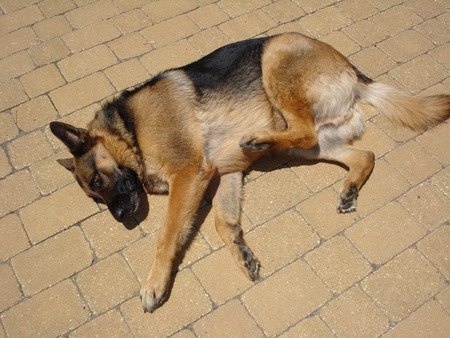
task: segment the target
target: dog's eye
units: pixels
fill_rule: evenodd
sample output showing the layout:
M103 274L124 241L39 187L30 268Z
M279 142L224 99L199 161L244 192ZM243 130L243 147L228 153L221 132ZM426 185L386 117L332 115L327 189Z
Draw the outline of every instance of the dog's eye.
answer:
M97 172L93 177L90 184L90 188L94 190L100 188L102 184L102 180L100 175Z

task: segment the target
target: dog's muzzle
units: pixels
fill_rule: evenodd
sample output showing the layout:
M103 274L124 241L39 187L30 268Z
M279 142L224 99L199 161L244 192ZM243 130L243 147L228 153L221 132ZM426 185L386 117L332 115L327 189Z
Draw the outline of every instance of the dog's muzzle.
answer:
M131 171L127 170L126 171L122 171L117 180L112 193L111 200L107 202L108 208L115 219L120 222L124 220L126 217L130 216L136 212L139 206L139 194L142 189L142 186L135 173Z

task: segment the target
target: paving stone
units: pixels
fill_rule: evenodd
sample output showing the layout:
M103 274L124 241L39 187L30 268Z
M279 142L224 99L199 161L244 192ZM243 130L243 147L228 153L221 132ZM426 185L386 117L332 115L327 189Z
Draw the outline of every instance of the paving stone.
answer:
M136 294L139 289L139 284L129 268L125 261L120 255L116 254L105 259L97 263L85 270L79 273L76 278L77 283L84 297L92 310L94 314L100 314L110 309L116 305L130 298Z
M120 32L114 25L112 22L105 21L101 21L101 22L90 25L74 31L70 33L63 35L62 38L66 44L72 52L78 52L92 47L102 43L107 42L116 38L120 36Z
M260 224L289 209L308 197L310 194L305 184L289 169L282 169L271 173L271 175L265 175L253 182L246 184L244 191L245 196L243 206L243 210L254 224Z
M53 235L75 223L80 221L98 211L97 205L90 199L89 199L75 182L65 187L46 197L42 198L20 210L19 214L28 235L32 243L37 243Z
M189 12L188 16L202 29L211 28L209 27L215 26L229 19L228 15L216 4L211 4L197 9L193 11Z
M120 310L130 328L135 336L143 337L146 336L168 336L178 331L190 323L210 312L212 307L211 302L201 286L190 270L186 269L178 273L175 277L175 281L168 300L162 307L158 309L152 314L144 313L139 297L135 297L121 305Z
M10 175L0 182L0 191L8 193L0 193L0 217L8 213L16 210L30 203L39 197L39 193L34 184L31 174L26 170L22 170ZM14 199L10 197L14 195Z
M244 274L234 261L228 248L222 248L196 263L192 266L192 270L206 291L210 296L213 302L220 305L226 302L240 294L247 289L253 286L254 282L248 280Z
M381 13L376 15L370 19L373 22L378 26L382 27L389 35L393 35L399 32L410 28L417 25L423 21L420 17L405 5L400 5L389 9ZM402 18L402 20L398 20L398 18Z
M0 219L0 236L2 239L2 245L0 249L0 261L2 262L29 248L30 244L22 225L17 215L11 214Z
M58 159L69 158L72 156L68 151L66 151L55 155L54 155L42 161L36 163L30 166L30 170L38 188L42 194L46 195L51 193L75 181L72 174L65 168L57 162Z
M49 64L51 65L44 66L22 76L20 79L28 95L32 97L35 97L59 87L66 83L57 68L53 64Z
M0 83L0 91L2 94L0 97L0 111L8 109L26 101L28 98L24 90L22 85L19 80L11 80L4 83Z
M263 330L266 335L271 336L281 333L287 327L294 324L314 311L328 301L331 297L331 293L308 266L303 261L299 260L291 264L249 290L242 297L242 301L252 316ZM264 304L267 306L260 306Z
M448 253L450 250L450 226L443 226L434 232L423 239L417 244L417 248L432 262L448 280L450 276L450 263L448 257Z
M52 17L52 16L64 13L70 10L75 8L77 6L70 0L60 0L56 1L52 0L44 0L39 3L39 6L43 12L47 17Z
M353 20L358 21L366 19L374 15L378 12L376 8L372 3L367 0L345 0L341 2L336 5L343 10L345 14L350 16Z
M20 52L10 55L0 60L0 68L3 70L0 74L0 81L2 82L7 81L32 70L35 68L34 64L32 60L26 51L20 51Z
M355 222L358 218L358 214L354 213L342 214L337 214L336 208L338 194L331 188L322 191L296 206L296 209L300 214L319 234L322 238L330 238L343 230Z
M442 22L437 19L431 19L421 24L414 28L416 30L427 38L431 41L437 45L441 45L444 43L449 41L450 30L449 26Z
M450 124L446 123L443 123L431 129L430 129L421 135L417 138L417 142L422 146L436 158L442 165L446 165L450 164L450 155L448 151L442 145L449 141L450 141L449 131L450 129Z
M96 256L100 258L104 258L126 247L138 239L139 239L140 235L139 231L126 229L124 225L114 220L114 219L108 210L105 211L91 217L83 222L82 222L81 226L86 236L95 252Z
M332 164L324 162L316 162L310 161L299 159L300 160L295 160L289 163L290 168L307 186L310 190L314 192L318 192L330 186L346 176L346 170L337 165Z
M222 336L227 337L238 336L265 337L261 331L240 302L236 300L232 300L204 317L197 322L195 324L193 328L197 335L203 337L215 337Z
M305 15L305 11L298 6L292 2L288 0L282 0L271 4L263 8L264 11L272 17L272 18L279 23L283 23L297 19Z
M47 240L18 255L11 260L12 265L25 295L30 296L35 294L45 289L82 270L90 265L93 259L92 252L87 242L79 228L74 227Z
M172 68L179 67L199 59L200 55L194 47L187 40L183 40L164 47L153 50L140 58L141 63L145 66L150 73L154 75L164 70Z
M421 55L404 64L401 65L390 71L390 75L409 89L412 93L416 94L426 88L436 83L441 81L447 77L449 72L441 65L435 61L428 55Z
M386 40L378 44L378 47L381 49L396 61L399 62L405 62L417 56L425 53L434 48L434 44L427 39L422 35L412 30L401 32L393 37Z
M255 10L269 4L271 2L267 0L253 0L245 1L245 3L239 3L235 1L231 0L221 0L219 6L231 17L237 17Z
M350 289L326 305L320 312L320 316L328 325L337 337L372 337L379 336L389 328L389 320L375 304L357 285Z
M3 150L3 149L0 148L0 178L2 178L11 173L12 169L8 159L7 156Z
M450 199L446 196L436 187L430 183L424 182L411 190L400 198L400 202L413 216L419 220L423 226L430 230L434 230L442 223L448 221L449 217L450 203Z
M51 18L41 21L34 25L33 27L38 37L42 40L50 40L57 37L61 36L72 31L72 28L70 24L64 16L56 16Z
M372 122L394 141L403 143L415 137L420 134L420 132L411 130L406 128L395 125L389 121L386 117L381 115L381 114L376 116L372 120ZM379 82L386 83L384 79ZM384 77L388 76L387 74L383 76ZM391 80L394 81L396 80Z
M136 8L139 8L144 5L148 4L148 0L114 0L115 4L123 11L121 12L126 12Z
M117 8L112 0L101 0L85 6L78 8L66 13L65 16L72 26L76 28L80 28L115 16L119 14L120 10Z
M308 13L314 12L320 9L328 6L338 2L339 1L333 0L304 0L300 1L296 0L294 1Z
M306 255L305 260L311 266L321 279L334 293L339 294L349 287L363 278L372 271L372 267L368 262L351 244L347 239L342 236L337 236L322 244L320 247Z
M47 96L43 95L35 98L20 105L12 109L12 115L13 115L17 125L20 129L27 132L34 130L43 126L56 119L57 117L57 113L53 105Z
M343 29L343 32L347 35L362 47L367 47L372 46L388 37L388 34L379 26L368 20L364 20L355 23Z
M261 263L261 267L260 276L266 277L274 272L278 268L287 264L302 256L307 252L318 246L320 239L297 213L292 211L288 211L245 235L245 238L247 243Z
M117 310L113 309L105 314L98 317L78 328L74 331L70 333L70 337L76 338L89 337L98 337L107 336L112 338L133 337L133 336L125 321L121 315Z
M351 24L352 20L339 9L337 7L332 6L320 10L307 16L301 18L300 23L304 28L310 32L311 36L316 37L320 37L347 26Z
M448 312L449 312L450 308L450 286L448 286L442 290L436 297L436 299L444 309Z
M153 2L147 5L142 7L142 10L150 17L152 21L156 22L160 22L177 16L184 13L188 12L198 7L198 3L193 0L189 0L181 2L174 0L166 0L164 1L159 1Z
M195 24L187 15L182 15L162 22L149 27L141 31L141 34L149 41L154 41L154 47L157 48L168 45L172 43L183 39L190 36L199 31L198 27Z
M408 318L400 323L387 333L384 337L423 337L427 336L432 337L445 337L450 329L450 322L448 319L448 313L443 310L436 301L430 301L421 307Z
M29 53L38 66L42 66L52 62L58 61L68 55L70 52L66 45L59 37L55 39L46 41L41 43L28 49Z
M242 40L259 35L268 30L274 27L276 23L270 16L261 10L256 10L238 17L219 25L219 28L234 41Z
M0 127L0 143L3 143L12 139L19 133L19 131L10 113L0 113L0 123L2 127L1 129Z
M389 8L402 2L404 2L401 0L371 0L371 1L375 6L381 10L384 10Z
M355 42L346 35L340 31L336 32L333 32L321 38L321 41L327 43L344 55L348 57L350 55L358 51L360 48Z
M11 336L22 337L51 336L57 336L65 333L77 327L87 321L90 314L84 302L81 298L75 286L70 280L66 280L43 292L19 304L2 314L2 321L4 325L6 333Z
M101 45L79 53L69 56L58 62L57 66L67 81L71 82L80 78L116 64L117 60L111 50L105 46Z
M428 177L433 175L441 169L441 165L419 145L415 141L411 141L398 148L386 155L386 160L391 164L407 179L410 184L415 185L421 182Z
M393 168L386 162L382 160L376 160L373 172L361 190L358 199L358 206L357 213L362 216L366 216L387 203L409 190L410 186L400 173Z
M402 206L395 202L392 202L357 223L345 231L345 235L370 262L378 265L382 265L417 241L425 235L426 231Z
M450 197L450 168L447 167L432 177L430 181L442 191L446 196Z
M429 56L430 55L444 66L448 68L450 68L450 61L448 57L447 56L450 52L450 46L449 44L445 44L429 52Z
M144 66L136 59L132 59L118 64L112 67L105 70L105 74L115 87L117 91L121 91L128 88L143 82L149 80L150 76L148 72Z
M206 55L223 46L228 44L232 42L223 32L216 27L212 27L214 28L207 29L196 34L189 38L189 40L192 44L202 55Z
M104 75L100 73L95 73L93 74L68 84L49 93L51 99L59 113L63 115L66 115L79 109L101 100L115 92L115 90Z
M25 49L37 43L38 39L33 30L29 27L25 27L18 30L12 32L8 34L0 36L0 45L3 47L0 51L0 58L2 58L9 55Z
M120 38L119 38L108 43L108 45L115 54L119 59L126 59L137 56L141 55L148 52L152 49L152 45L146 40L143 37L140 33L133 33Z
M298 324L293 327L283 334L278 337L282 338L310 337L330 338L335 337L331 330L327 326L317 315L316 316L310 317L303 320Z
M426 258L421 255L416 249L408 249L368 277L361 284L363 289L376 303L392 321L400 321L443 288L445 280Z
M0 311L3 311L9 308L19 302L23 297L20 291L18 283L14 274L13 270L10 265L6 263L2 263L0 266L0 285L2 292L0 295Z
M396 62L377 47L370 47L359 52L351 56L350 60L357 68L361 70L371 78L375 78L393 69L397 66ZM379 60L377 63L373 62L373 60Z
M32 24L44 18L40 10L36 5L32 5L17 11L6 14L0 17L0 33L1 35L9 33L18 29Z
M147 27L152 25L152 22L148 16L140 9L135 9L130 11L114 17L112 20L118 29L124 34L128 34Z
M25 135L15 140L8 144L8 151L10 158L13 165L16 169L20 169L33 163L43 159L53 154L51 147L47 140L42 132L37 131L32 133Z
M38 2L38 0L3 0L2 3L1 7L5 13L12 12L20 9L26 7L30 6Z
M363 149L369 150L375 153L375 158L379 158L395 148L395 142L388 136L375 124L371 122L367 122L365 125L366 131L361 140L354 141L354 146Z

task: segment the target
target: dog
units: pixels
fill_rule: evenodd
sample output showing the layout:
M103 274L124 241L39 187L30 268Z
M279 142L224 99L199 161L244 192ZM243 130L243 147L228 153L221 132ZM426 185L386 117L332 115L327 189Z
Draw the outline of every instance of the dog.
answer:
M164 71L137 88L126 91L102 106L85 130L58 121L50 124L51 131L67 146L74 158L60 161L71 172L88 196L105 202L114 218L120 222L136 212L139 206L139 195L142 188L148 193L169 193L167 217L158 237L155 260L140 292L144 311L152 312L166 300L177 253L188 237L195 214L212 179L218 179L219 183L213 197L215 227L239 266L250 280L258 279L259 262L243 239L240 223L243 171L259 158L273 152L289 150L291 154L304 158L339 162L348 168L348 174L339 193L337 209L341 214L356 210L356 199L360 189L370 174L374 164L374 153L351 146L364 132L364 117L358 102L370 104L396 124L416 130L424 129L447 119L450 114L450 95L440 95L421 98L414 98L385 85L373 81L355 68L344 56L327 44L297 33L284 34L242 41L222 47L197 61L183 67Z

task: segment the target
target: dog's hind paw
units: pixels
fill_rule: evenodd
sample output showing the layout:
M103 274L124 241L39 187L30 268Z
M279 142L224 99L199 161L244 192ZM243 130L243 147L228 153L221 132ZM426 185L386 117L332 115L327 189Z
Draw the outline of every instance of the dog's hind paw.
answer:
M267 142L263 141L260 137L253 135L247 135L243 137L242 137L239 143L240 147L243 148L255 151L261 151L269 149L274 145L270 142Z
M252 281L258 280L259 278L259 272L260 264L258 260L254 255L250 248L245 244L241 244L239 247L243 260L242 270L243 270L248 278Z
M340 213L349 213L355 211L356 211L356 200L358 196L359 192L357 188L355 188L357 187L352 185L349 192L345 193L343 192L340 193L337 208L337 212Z

